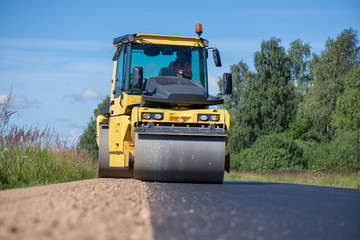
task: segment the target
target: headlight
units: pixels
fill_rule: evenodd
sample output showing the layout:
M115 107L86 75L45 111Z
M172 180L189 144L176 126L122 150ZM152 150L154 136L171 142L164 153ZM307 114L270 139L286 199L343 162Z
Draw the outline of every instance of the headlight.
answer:
M129 41L132 42L133 42L135 38L134 37L133 35L129 35L128 38Z
M163 119L163 115L158 113L156 114L154 114L154 118L157 120L159 120Z
M207 121L208 120L208 116L206 115L199 115L199 120L203 121Z
M202 41L205 47L208 47L209 45L209 41L205 39L202 40L204 41Z
M143 113L142 116L143 119L151 119L151 114L149 113Z
M201 114L199 115L198 116L198 120L201 121L219 121L220 119L220 115L215 115L205 114Z
M148 119L146 120L152 119L159 120L163 119L164 116L163 113L142 113L142 119Z
M210 121L219 121L219 115L211 115L210 119L212 120Z

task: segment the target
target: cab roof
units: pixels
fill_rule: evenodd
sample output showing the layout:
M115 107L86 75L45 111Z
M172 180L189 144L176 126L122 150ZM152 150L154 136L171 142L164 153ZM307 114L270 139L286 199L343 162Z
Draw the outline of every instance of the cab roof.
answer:
M132 42L138 43L151 44L176 45L179 46L196 46L205 47L203 43L204 39L195 37L173 36L165 35L161 35L145 34L139 33L137 34L127 34L113 39L113 45L116 47L121 44Z

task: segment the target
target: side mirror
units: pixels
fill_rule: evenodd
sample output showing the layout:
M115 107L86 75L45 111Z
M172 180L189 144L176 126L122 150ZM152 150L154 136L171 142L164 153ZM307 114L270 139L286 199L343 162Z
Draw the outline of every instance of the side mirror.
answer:
M215 66L220 67L222 66L219 52L216 48L211 52L213 52L213 56L215 64Z
M141 89L143 82L142 83L143 77L143 67L139 66L134 66L133 68L132 83L132 87L136 89Z
M223 93L226 94L232 94L232 75L229 73L224 73L223 76Z

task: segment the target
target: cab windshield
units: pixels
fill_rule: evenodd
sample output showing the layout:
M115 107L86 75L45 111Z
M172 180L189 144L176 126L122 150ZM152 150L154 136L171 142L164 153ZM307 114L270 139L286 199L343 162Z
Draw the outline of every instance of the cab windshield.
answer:
M129 70L131 71L128 88L132 92L131 82L132 70L134 66L139 66L143 67L143 76L145 79L158 76L178 76L182 75L184 77L200 83L204 86L206 96L208 94L206 61L205 56L205 49L200 47L164 45L136 44L131 44L131 57L130 62L131 62Z

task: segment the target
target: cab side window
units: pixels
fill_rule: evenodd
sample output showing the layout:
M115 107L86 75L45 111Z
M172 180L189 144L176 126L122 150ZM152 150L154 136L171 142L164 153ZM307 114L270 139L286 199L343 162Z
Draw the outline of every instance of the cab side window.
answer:
M120 96L121 95L121 91L125 89L125 65L124 65L126 57L126 48L122 45L119 50L120 52L118 56L117 62L116 79L115 85L114 98L116 98Z

